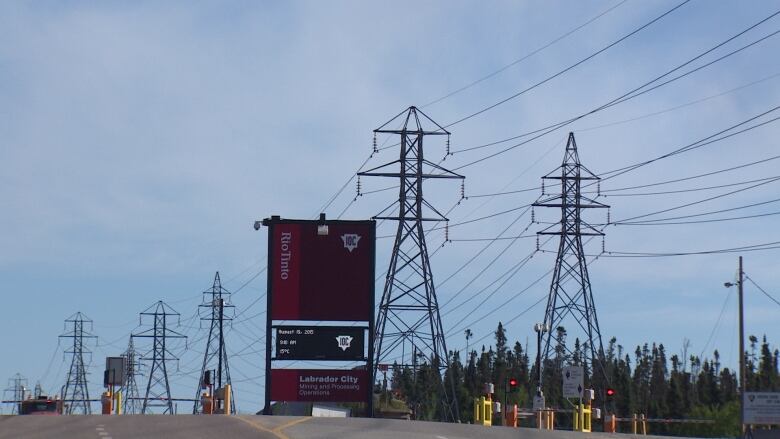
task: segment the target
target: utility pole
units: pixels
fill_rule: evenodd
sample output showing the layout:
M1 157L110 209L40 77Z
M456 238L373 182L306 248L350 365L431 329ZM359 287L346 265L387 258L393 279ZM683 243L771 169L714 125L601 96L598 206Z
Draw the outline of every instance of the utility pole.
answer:
M549 357L554 331L570 317L582 331L590 349L590 360L593 367L593 377L601 380L599 390L601 402L605 400L606 376L603 357L603 345L587 267L587 262L582 241L582 236L604 236L604 234L591 226L582 218L582 209L603 208L610 207L585 196L582 192L582 181L597 182L601 179L588 170L580 161L574 134L569 132L563 163L560 167L543 177L542 196L533 206L559 208L561 213L560 221L540 231L538 235L560 235L560 240L543 323L547 331L544 343L542 361ZM545 196L544 182L548 180L560 180L560 193Z
M740 406L740 413L741 433L743 437L746 431L744 419L744 403L746 388L746 370L745 359L744 336L744 323L743 300L743 259L741 255L739 258L738 288L739 304L739 321L740 353L740 397L741 401Z
M28 384L27 379L17 372L12 378L8 380L8 386L4 390L4 402L13 403L11 413L13 415L21 413L21 403L25 398L27 391L27 386ZM11 395L9 400L8 394Z
M178 326L180 314L162 301L158 302L140 313L140 323L143 324L144 316L152 318L152 327L139 333L132 334L130 338L152 338L152 351L140 358L143 362L151 360L152 364L149 370L149 376L141 413L148 414L153 407L163 407L163 414L174 414L173 406L167 370L167 362L179 360L168 350L167 343L169 339L186 339L185 335L168 328L168 322L171 317L176 317Z
M91 334L92 328L92 321L79 311L72 316L65 320L66 332L59 338L69 338L73 341L71 347L64 352L71 355L71 363L63 393L63 403L66 407L65 414L91 414L91 404L88 389L88 382L86 368L84 360L84 354L89 354L91 362L91 352L84 345L84 340L98 338ZM85 330L85 324L89 326L89 330ZM67 332L68 326L72 328Z
M203 304L199 305L199 310L207 309L207 317L201 317L201 321L209 321L210 325L208 339L205 351L193 408L193 414L199 413L201 408L201 392L204 387L205 372L210 369L216 359L215 375L217 388L223 388L223 376L225 385L230 385L231 393L233 392L224 337L224 322L233 320L232 311L234 307L229 301L230 293L222 287L219 272L216 272L211 290L203 292L204 296ZM231 401L230 414L236 413L234 399L231 394L230 401ZM229 316L224 315L226 308L232 312Z
M132 415L141 413L141 400L135 376L139 374L140 366L132 337L130 337L127 349L124 354L125 360L125 385L122 393L124 397L123 402L123 413Z
M740 375L739 385L740 389L740 437L744 437L747 431L744 419L744 410L746 387L746 368L744 340L744 324L743 301L743 280L744 276L743 265L743 259L740 255L738 262L738 271L736 284L738 288L738 294L739 348L740 363L739 361ZM728 288L734 286L734 283L727 282L723 285Z
M378 313L375 337L374 366L372 377L376 376L377 368L382 364L397 362L402 367L416 367L416 352L426 356L431 367L439 371L448 369L449 355L446 345L423 226L425 222L447 222L447 218L423 198L423 182L427 179L464 179L464 177L424 159L423 140L426 136L447 136L448 146L450 133L413 105L374 131L375 140L377 134L400 135L400 158L357 175L397 178L399 182L399 198L373 219L398 221L398 227ZM460 419L454 393L454 382L450 383L449 393L442 380L442 406L445 419L456 421ZM396 205L398 210L396 215L389 214ZM400 129L387 128L401 125ZM405 353L412 353L412 358L407 357ZM432 127L428 131L423 125Z

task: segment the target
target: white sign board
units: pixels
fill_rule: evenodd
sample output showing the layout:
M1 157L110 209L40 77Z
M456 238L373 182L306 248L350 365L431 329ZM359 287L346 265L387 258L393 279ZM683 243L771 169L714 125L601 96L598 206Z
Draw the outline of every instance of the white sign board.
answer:
M568 398L580 398L583 396L584 384L584 371L582 366L569 366L564 368L562 372L563 384L563 397Z
M744 421L746 424L767 425L780 425L780 392L746 392L744 396Z
M544 396L534 396L533 401L533 409L534 411L541 410L545 409L545 400Z

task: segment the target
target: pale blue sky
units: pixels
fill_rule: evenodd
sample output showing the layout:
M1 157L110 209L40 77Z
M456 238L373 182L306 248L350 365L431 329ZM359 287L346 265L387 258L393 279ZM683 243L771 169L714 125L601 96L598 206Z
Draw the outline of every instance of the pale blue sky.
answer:
M90 394L99 396L104 356L120 354L138 322L138 313L162 298L182 314L191 349L179 348L181 373L171 375L175 395L189 399L194 393L204 336L192 314L218 269L227 288L236 290L265 266L266 237L252 229L253 220L276 214L291 218L312 218L371 153L372 130L409 105L423 105L505 66L553 40L620 2L298 2L7 2L0 5L0 244L3 308L0 324L0 380L19 372L54 394L64 382L68 365L57 342L65 318L79 310L93 318L100 345L94 348ZM574 130L584 164L597 174L665 154L780 104L780 37L774 37L697 73L484 162L463 168L467 196L530 188L560 163L567 130ZM656 77L780 9L780 1L692 1L656 24L567 73L503 105L451 128L453 151L530 131L590 110ZM663 342L671 353L679 352L684 338L690 339L693 353L718 348L728 366L736 364L736 297L721 285L734 277L738 253L669 258L600 258L590 269L604 338L615 335L628 350L643 342ZM590 25L486 81L424 109L435 121L445 125L524 89L601 48L672 7L677 2L628 0ZM549 278L516 295L553 266L554 254L539 253L485 303L491 282L535 249L534 238L518 240L451 304L477 297L443 317L450 349L464 348L463 325L488 342L498 321L506 322L510 340L533 339L532 325L543 318L543 305L516 317L548 292ZM778 241L775 215L760 218L690 225L609 227L605 245L607 251L660 252L711 250ZM602 190L656 183L777 156L777 123L647 166L603 183ZM261 273L236 294L233 302L248 320L235 325L228 337L229 350L242 353L230 361L240 410L250 412L262 407L263 344L248 344L263 334L265 276ZM441 304L456 294L511 241L498 241L471 265L444 281L487 243L455 241L440 249L432 261ZM672 207L750 186L744 185L693 192L606 198L613 221ZM748 284L746 304L747 332L780 341L780 309ZM622 192L635 194L723 185L780 175L772 162L697 180ZM450 212L453 224L534 202L538 191L488 198L469 198ZM352 219L368 218L394 199L394 190L362 196L352 205L354 180L325 213ZM657 217L680 216L736 207L778 198L778 181ZM745 272L776 297L780 296L777 250L745 253ZM517 211L449 229L452 240L494 237L520 215ZM445 212L459 199L459 185L435 182L426 187L429 201ZM690 67L701 65L778 29L778 16ZM503 145L450 156L443 165L456 168L501 149ZM711 219L776 212L778 207L770 204L702 218ZM377 271L385 270L392 239L379 239ZM396 149L387 149L368 162L375 166L394 159ZM437 162L443 155L443 145L430 141L426 155ZM529 213L506 232L518 235L531 222ZM387 181L363 181L364 191L386 188ZM555 221L555 211L535 211L537 221ZM442 230L428 235L431 250L442 244ZM481 322L471 321L518 295ZM600 253L601 241L588 244L589 254ZM603 211L587 217L596 224L605 221ZM393 234L393 225L383 224L377 235ZM727 295L731 294L719 326L717 320ZM631 120L695 102L672 111ZM545 226L532 224L526 234Z

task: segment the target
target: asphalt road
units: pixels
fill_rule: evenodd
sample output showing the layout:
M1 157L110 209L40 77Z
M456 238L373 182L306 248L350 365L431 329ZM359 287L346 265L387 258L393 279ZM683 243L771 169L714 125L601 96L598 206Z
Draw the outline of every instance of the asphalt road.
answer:
M354 418L325 418L270 416L197 416L191 415L107 416L93 415L89 416L0 416L0 439L120 439L143 438L184 439L206 438L211 439L354 439L505 439L512 438L535 439L583 439L583 434L566 431L542 431L525 428L521 429L415 421ZM628 435L593 433L585 435L589 439L614 439ZM647 439L653 436L642 436Z

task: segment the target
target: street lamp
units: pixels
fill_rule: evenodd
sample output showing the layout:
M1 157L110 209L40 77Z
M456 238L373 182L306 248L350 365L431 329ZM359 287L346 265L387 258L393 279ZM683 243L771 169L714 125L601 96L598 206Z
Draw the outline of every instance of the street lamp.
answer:
M743 299L743 260L741 256L739 258L738 279L735 283L727 282L723 284L727 288L734 286L738 286L739 316L739 344L740 392L740 437L744 437L745 432L744 413L744 402L746 386L745 358L744 341Z

